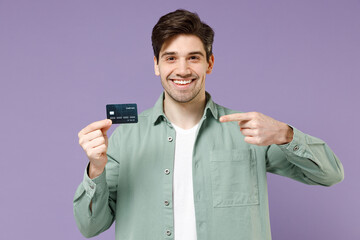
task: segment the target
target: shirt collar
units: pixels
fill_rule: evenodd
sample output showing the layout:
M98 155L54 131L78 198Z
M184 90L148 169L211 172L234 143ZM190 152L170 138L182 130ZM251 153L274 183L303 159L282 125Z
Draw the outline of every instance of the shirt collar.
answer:
M164 113L163 108L164 92L162 92L162 93L155 104L153 108L152 115L152 121L155 125L161 121L167 119ZM216 105L212 100L212 99L211 95L207 92L205 92L206 96L206 105L205 107L203 116L207 115L207 112L210 112L215 119L218 119L218 112L216 106Z

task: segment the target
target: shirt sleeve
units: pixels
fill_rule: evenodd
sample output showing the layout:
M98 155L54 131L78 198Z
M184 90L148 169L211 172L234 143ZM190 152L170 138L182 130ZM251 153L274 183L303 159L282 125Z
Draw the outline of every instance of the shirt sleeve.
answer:
M278 175L285 176L304 183L312 185L317 185L330 186L342 181L344 177L344 172L342 164L337 157L325 142L318 138L306 134L291 126L293 129L294 134L293 139L290 143L282 145L270 145L267 152L267 171Z
M87 238L95 236L106 230L111 226L115 219L117 183L119 163L108 155L108 161L102 174L93 179L90 179L86 168L82 182L78 187L73 200L73 209L76 222L81 233ZM90 202L91 204L91 211L90 208Z

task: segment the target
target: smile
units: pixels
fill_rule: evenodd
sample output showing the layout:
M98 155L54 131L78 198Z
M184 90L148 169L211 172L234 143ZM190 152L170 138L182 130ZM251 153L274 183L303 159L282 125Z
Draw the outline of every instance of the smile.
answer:
M194 80L195 80L195 78L193 79L171 79L175 84L180 85L185 85L189 84Z
M173 80L174 83L183 85L191 83L192 80L184 80L186 81L182 80Z

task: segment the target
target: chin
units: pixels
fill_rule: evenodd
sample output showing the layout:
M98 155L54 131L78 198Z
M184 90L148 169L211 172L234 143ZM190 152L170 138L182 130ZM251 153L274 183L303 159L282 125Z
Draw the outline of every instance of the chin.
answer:
M179 103L188 103L195 99L198 95L200 93L196 94L169 94L168 92L168 94L170 97L171 98L175 101Z

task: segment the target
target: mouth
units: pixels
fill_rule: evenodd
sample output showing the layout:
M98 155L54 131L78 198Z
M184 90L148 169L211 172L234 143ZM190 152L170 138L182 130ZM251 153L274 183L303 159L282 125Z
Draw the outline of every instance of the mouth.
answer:
M186 79L170 79L172 82L178 86L185 86L191 84L194 80L195 82L196 78L188 78Z

